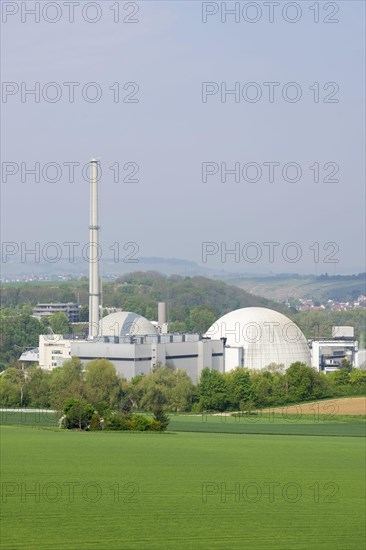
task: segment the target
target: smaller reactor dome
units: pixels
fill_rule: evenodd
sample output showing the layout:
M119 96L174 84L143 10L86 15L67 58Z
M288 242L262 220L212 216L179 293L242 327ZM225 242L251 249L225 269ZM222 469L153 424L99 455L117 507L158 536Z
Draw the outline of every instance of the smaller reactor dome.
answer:
M157 330L152 323L142 316L132 312L117 312L108 315L102 319L100 323L102 336L116 336L121 337L132 336L153 335L157 334Z
M281 364L287 369L292 363L299 361L309 365L311 364L310 350L305 337L297 325L286 316L274 310L258 307L248 307L233 311L223 316L210 327L205 335L213 339L226 338L225 357L225 372L239 366L251 369L263 369L272 363Z

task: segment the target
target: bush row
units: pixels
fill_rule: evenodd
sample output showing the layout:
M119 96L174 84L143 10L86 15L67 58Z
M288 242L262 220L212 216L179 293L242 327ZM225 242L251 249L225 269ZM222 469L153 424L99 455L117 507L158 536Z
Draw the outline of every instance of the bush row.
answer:
M169 418L164 412L162 408L155 408L153 419L144 415L119 412L109 410L105 403L102 403L96 407L84 400L68 399L64 402L63 411L59 424L61 428L95 431L104 430L104 429L116 431L150 431L161 432L167 429L169 422Z

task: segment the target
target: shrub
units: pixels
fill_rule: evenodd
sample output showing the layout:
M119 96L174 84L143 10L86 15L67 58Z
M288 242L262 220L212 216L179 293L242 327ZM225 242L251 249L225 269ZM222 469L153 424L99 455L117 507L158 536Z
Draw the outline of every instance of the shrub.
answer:
M93 415L90 422L89 429L91 431L99 431L103 429L103 418L98 414L93 414Z
M166 430L168 426L170 421L169 417L164 411L162 407L156 407L154 410L154 416L153 420L158 422L162 425L160 431L164 431Z
M95 414L94 407L89 403L83 400L69 399L65 401L63 409L64 416L63 418L62 427L65 427L67 429L77 429L84 430L89 429L90 423L94 414Z
M157 420L153 419L151 419L149 424L149 428L151 431L155 431L159 432L164 431L164 428L161 422Z
M130 415L119 412L110 414L107 423L107 428L111 430L149 431L156 431L158 432L165 431L169 422L169 418L162 410L157 412L157 417L150 419L143 415L139 414Z
M130 423L131 427L130 429L134 431L145 431L149 430L150 422L148 418L142 415L137 414L132 416Z
M123 414L123 413L118 412L114 414L112 414L109 416L107 424L107 428L111 430L130 430L132 429L131 424L131 419L130 415Z

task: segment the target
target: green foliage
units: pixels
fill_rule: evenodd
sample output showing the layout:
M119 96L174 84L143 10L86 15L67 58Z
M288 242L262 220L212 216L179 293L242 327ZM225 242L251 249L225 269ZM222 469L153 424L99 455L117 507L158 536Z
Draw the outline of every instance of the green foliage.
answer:
M63 409L64 416L62 420L62 427L69 429L77 429L84 430L89 428L92 419L95 412L94 406L83 400L78 400L70 398L65 401Z
M61 427L68 429L75 429L95 431L99 431L105 429L115 431L165 431L169 423L169 418L162 409L158 407L155 411L154 417L151 419L142 414L132 414L120 412L111 412L105 404L99 404L97 408L92 404L84 400L70 398L65 400L63 407L63 415L60 423Z
M99 414L95 413L94 413L91 418L89 426L89 430L92 431L99 431L103 429L104 429L104 420Z
M179 332L188 330L197 331L205 331L220 316L227 312L240 307L258 306L269 307L283 311L284 307L267 299L256 296L236 287L228 285L222 281L213 280L202 277L184 277L175 275L167 277L155 272L139 272L123 276L114 283L110 284L104 292L104 304L113 305L127 310L131 310L145 316L152 312L156 315L156 301L169 301L169 320L172 324L170 329Z
M3 407L16 407L21 406L21 395L20 390L18 385L10 380L2 376L0 379L0 405Z
M290 402L299 402L310 397L312 385L312 369L305 364L299 362L295 362L286 370L286 394Z
M182 321L173 321L169 323L169 331L173 333L183 333L188 331L186 322Z
M204 368L202 371L198 387L198 391L200 408L202 411L207 410L205 411L214 410L221 411L225 410L228 404L228 400L225 376L218 371L208 368Z
M95 409L98 414L102 417L107 417L110 413L110 408L108 403L106 402L100 402L95 405Z
M2 301L3 307L20 308L27 305L30 310L28 313L31 313L31 308L39 303L76 302L77 300L76 291L81 303L88 303L88 282L80 282L75 280L65 283L58 283L54 281L45 283L27 283L7 284L3 286L2 293Z
M51 380L52 374L39 368L33 367L27 370L27 379L26 390L27 402L33 406L31 407L48 408L51 406Z
M270 365L270 370L254 371L238 368L224 374L207 368L203 369L198 385L194 385L185 371L167 366L156 366L149 375L139 375L128 381L118 376L112 363L104 359L100 359L89 362L85 369L78 358L72 356L64 365L49 372L33 367L24 371L12 367L5 370L0 377L0 405L4 407L16 407L23 406L46 408L62 411L66 400L70 399L90 403L100 419L108 419L112 410L131 418L132 412L141 411L185 412L238 410L248 412L257 409L332 397L366 395L366 370L344 368L327 375L298 362L291 365L287 371L280 366ZM98 420L94 419L93 425L98 426Z
M140 393L139 407L144 410L152 411L158 407L162 407L179 412L189 409L190 405L192 401L194 388L191 380L186 372L178 369L173 369L167 366L163 367L160 366L155 368L148 376L142 377L137 382L134 387L135 393Z
M154 424L154 428L152 428L156 431L165 431L167 428L169 424L170 420L169 416L165 413L162 407L156 407L153 412L154 412L154 416L153 420Z
M279 304L249 293L237 287L228 285L224 282L203 277L185 277L175 275L168 277L155 272L139 272L122 276L114 282L105 282L103 286L104 306L120 307L127 311L133 311L149 318L157 317L157 301L169 301L169 321L181 323L173 330L182 331L188 330L199 331L205 331L221 315L239 307L257 306L270 307L284 312L285 308ZM76 281L66 283L32 284L26 283L19 285L5 285L3 291L3 307L20 308L24 305L28 304L28 316L31 312L29 306L34 306L39 302L59 302L78 301L82 305L81 314L81 321L87 321L88 301L88 287L87 283Z
M348 384L350 380L350 374L347 370L343 369L344 370L338 370L331 374L332 377L336 386L343 386Z
M11 381L13 383L19 385L19 386L24 384L25 380L25 376L24 371L14 368L10 367L3 372L2 377L6 379Z
M59 301L62 303L68 303L72 302L73 303L77 302L77 298L75 293L71 287L67 284L61 284L59 288Z
M156 420L153 418L150 422L149 429L152 431L160 432L165 430L164 429L160 421Z
M106 428L112 430L131 430L131 416L123 413L118 412L110 415L108 418Z
M144 415L140 414L127 414L119 412L113 413L108 417L106 425L107 429L115 431L127 431L125 430L134 431L165 431L169 423L169 417L160 409L153 419L150 419Z
M347 357L345 357L342 361L340 367L339 365L339 370L344 370L349 373L351 372L353 368L351 363Z
M55 334L60 334L62 335L70 333L70 326L67 315L62 312L58 312L50 316L49 321L49 325L52 330Z
M134 431L145 431L149 430L150 423L149 419L145 416L140 414L135 414L131 417L130 424L130 429Z
M187 323L187 327L188 331L193 332L203 333L207 331L215 322L217 318L215 311L206 307L203 306L199 307L192 307L189 312L189 315Z
M359 388L364 391L366 392L366 370L355 369L350 373L349 380L350 384L355 387Z
M191 379L186 371L178 369L174 372L174 383L171 387L170 395L169 408L171 410L175 410L177 413L185 411L190 410L194 397L194 386Z
M240 407L240 403L245 403L252 399L252 386L250 378L250 372L247 370L239 367L225 374L227 393L229 403L231 408L238 410Z
M87 363L85 371L85 390L87 399L96 406L98 403L105 402L112 408L116 408L119 404L121 395L120 380L112 363L106 359L96 359Z
M67 398L81 399L85 399L86 395L85 390L85 384L83 379L82 366L80 361L77 357L73 357L69 360L65 361L62 367L55 368L51 371L50 386L50 401L51 407L57 410L61 410L64 402Z
M8 368L11 362L18 359L24 349L38 346L39 334L42 334L42 327L38 320L34 318L25 310L16 310L4 308L0 310L0 371Z
M120 410L125 414L130 414L132 410L132 401L131 397L127 394L122 398L120 405Z
M4 406L26 406L27 401L24 389L26 384L25 374L22 370L11 367L3 371L0 382L0 403Z

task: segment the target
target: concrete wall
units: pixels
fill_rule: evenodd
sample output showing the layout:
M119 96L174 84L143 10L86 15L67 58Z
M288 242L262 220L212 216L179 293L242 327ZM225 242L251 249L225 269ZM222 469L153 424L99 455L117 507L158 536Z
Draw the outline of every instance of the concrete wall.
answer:
M70 359L71 355L70 354L71 345L69 340L64 340L61 335L53 335L40 335L39 340L39 364L41 368L48 370L62 366L65 360Z
M141 344L126 344L98 342L71 342L71 355L76 355L81 361L85 363L95 358L108 358L115 366L117 371L128 379L142 373L146 374L152 370L153 366L159 364L163 365L168 364L175 368L185 370L195 383L198 380L201 372L204 367L214 368L223 373L223 345L221 341L198 340L189 342L173 342Z

